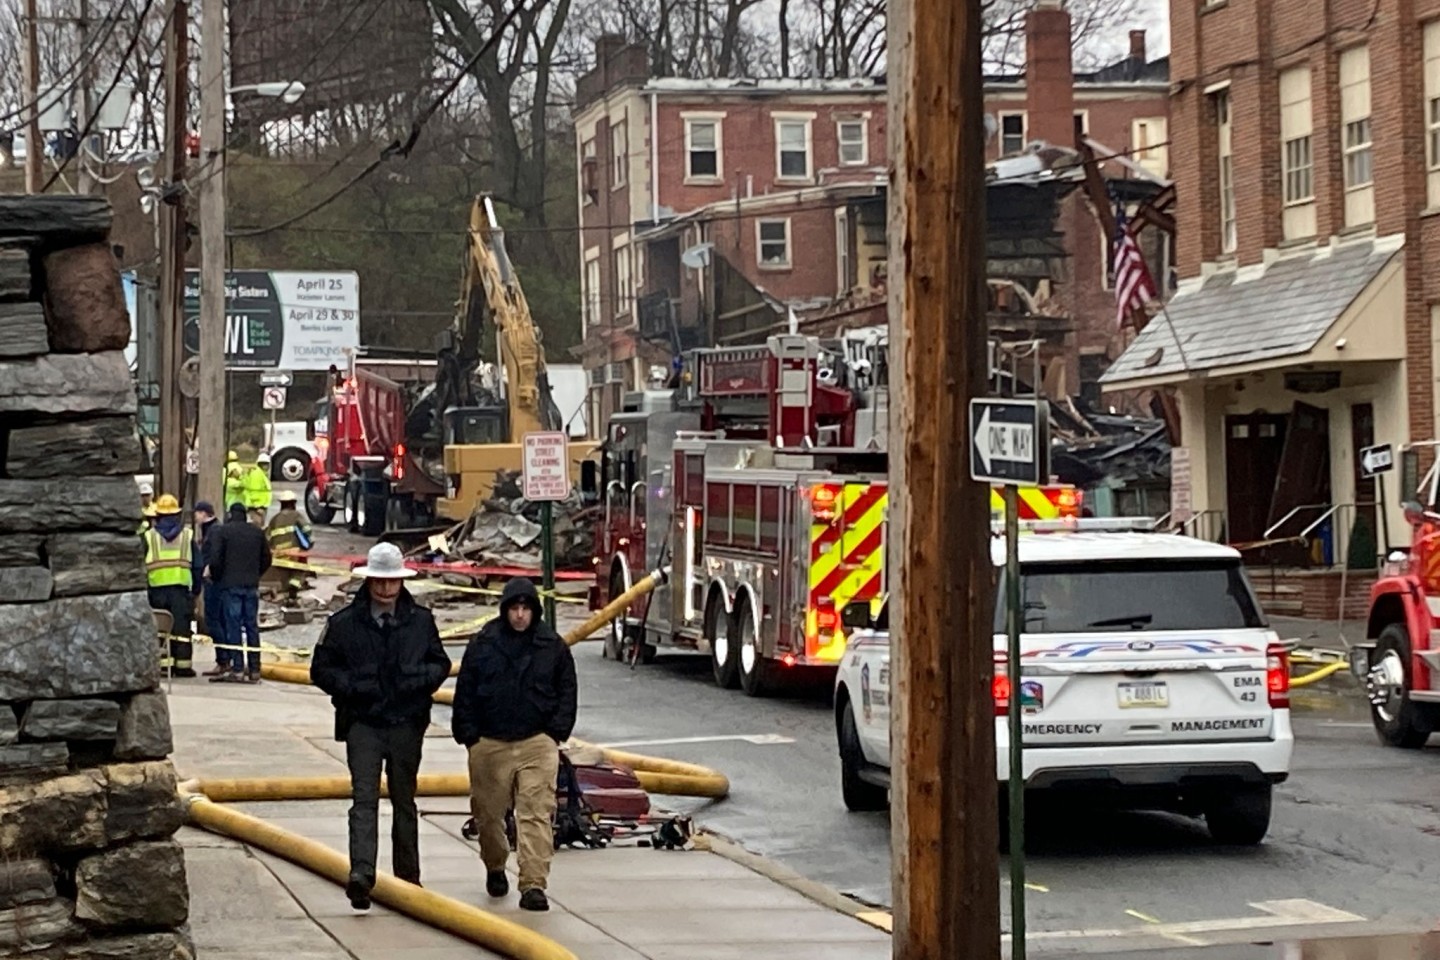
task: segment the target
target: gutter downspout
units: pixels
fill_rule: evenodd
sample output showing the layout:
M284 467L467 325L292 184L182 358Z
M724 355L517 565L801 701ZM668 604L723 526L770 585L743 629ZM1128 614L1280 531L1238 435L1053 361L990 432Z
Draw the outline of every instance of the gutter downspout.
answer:
M652 227L658 224L658 188L659 184L658 161L658 94L653 89L650 96L650 128L649 132L651 148L651 187Z

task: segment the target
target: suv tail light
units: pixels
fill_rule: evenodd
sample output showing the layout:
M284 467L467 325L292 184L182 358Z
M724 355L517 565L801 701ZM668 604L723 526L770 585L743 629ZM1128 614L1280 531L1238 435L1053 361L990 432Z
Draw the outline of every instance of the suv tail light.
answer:
M1003 717L1008 715L1009 702L1011 690L1010 681L1007 673L1005 656L996 655L994 662L994 672L992 678L992 695L995 707L995 716Z
M1288 652L1282 644L1270 644L1267 649L1266 683L1270 708L1289 708L1290 704L1289 692L1290 688L1289 665Z

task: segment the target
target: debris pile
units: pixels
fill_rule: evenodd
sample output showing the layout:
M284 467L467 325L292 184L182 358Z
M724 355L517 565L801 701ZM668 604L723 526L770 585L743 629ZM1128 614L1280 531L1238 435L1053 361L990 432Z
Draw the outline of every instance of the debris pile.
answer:
M522 495L520 471L498 471L493 493L471 517L451 530L446 537L449 559L468 561L482 565L539 569L542 560L541 529L541 503L527 500ZM590 569L596 528L603 520L603 507L585 502L576 488L567 498L553 503L552 518L556 568L561 569Z

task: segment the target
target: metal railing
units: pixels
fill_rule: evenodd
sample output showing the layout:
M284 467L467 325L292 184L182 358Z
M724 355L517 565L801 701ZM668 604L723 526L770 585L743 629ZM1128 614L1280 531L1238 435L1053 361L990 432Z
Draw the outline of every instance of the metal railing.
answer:
M1194 514L1178 524L1171 524L1170 532L1218 543L1225 542L1227 526L1226 513L1223 509L1208 509Z

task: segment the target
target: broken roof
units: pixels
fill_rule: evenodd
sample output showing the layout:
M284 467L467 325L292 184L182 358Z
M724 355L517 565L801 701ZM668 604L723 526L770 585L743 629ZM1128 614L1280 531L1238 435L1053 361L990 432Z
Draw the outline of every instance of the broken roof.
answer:
M1166 312L1156 316L1100 379L1107 386L1305 354L1317 345L1326 332L1398 252L1404 238L1385 238L1328 246L1253 267L1216 272L1189 289L1183 288L1167 303Z

